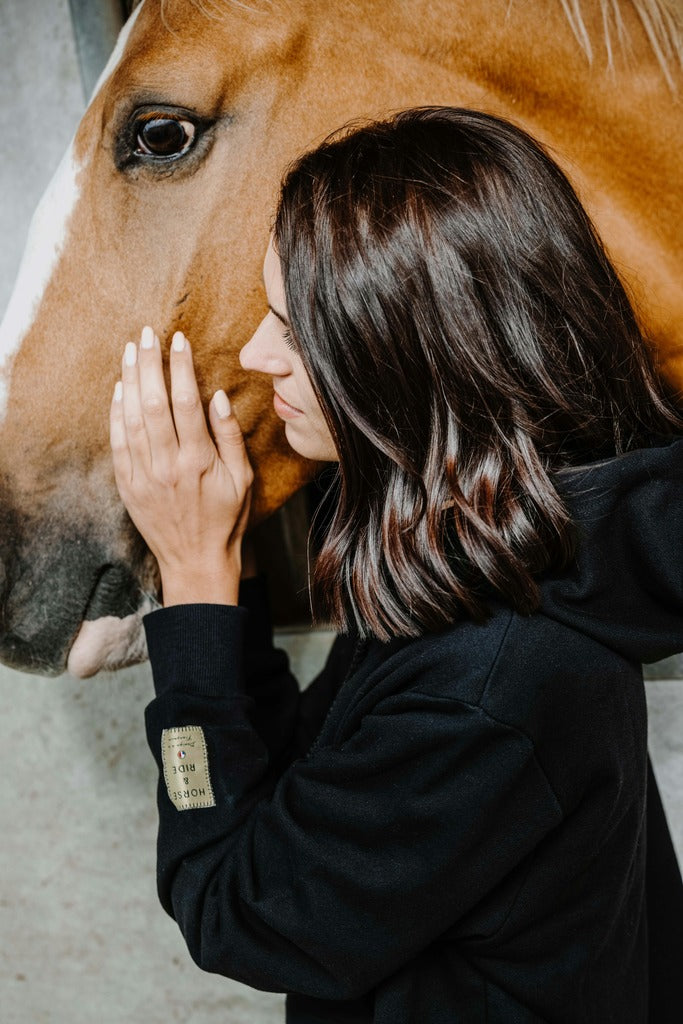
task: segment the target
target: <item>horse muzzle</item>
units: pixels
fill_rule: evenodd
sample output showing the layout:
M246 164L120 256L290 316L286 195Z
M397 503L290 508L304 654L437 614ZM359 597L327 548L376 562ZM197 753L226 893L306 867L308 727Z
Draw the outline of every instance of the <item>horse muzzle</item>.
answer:
M0 662L24 672L52 677L66 671L83 679L104 670L112 671L147 659L142 616L156 607L154 573L138 536L123 545L121 529L109 531L92 523L75 527L60 516L40 516L40 520L14 515L9 517L5 505L0 543ZM137 563L140 573L131 567ZM146 587L140 582L145 577Z
M120 565L111 565L104 568L97 582L87 606L83 621L69 650L66 662L67 671L77 678L88 678L102 671L112 671L144 661L148 657L142 619L145 614L158 608L159 604L153 594L144 593L127 568Z

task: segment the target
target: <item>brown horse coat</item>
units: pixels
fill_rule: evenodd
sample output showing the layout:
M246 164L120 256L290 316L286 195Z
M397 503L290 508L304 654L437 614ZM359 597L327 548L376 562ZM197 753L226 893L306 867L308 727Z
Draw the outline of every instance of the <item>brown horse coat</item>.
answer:
M244 376L236 355L263 313L261 262L280 176L289 159L350 118L380 115L408 105L439 103L478 107L513 119L544 141L573 179L636 299L670 380L683 383L683 290L681 286L681 73L675 50L681 35L667 5L650 0L612 5L603 0L584 1L579 19L564 0L511 0L393 2L334 0L237 4L226 0L143 0L76 134L74 144L37 219L26 265L0 333L3 374L0 438L0 552L4 593L0 658L10 665L47 674L69 668L80 675L144 658L139 619L156 587L155 571L116 498L107 442L107 410L123 344L149 321L166 340L179 327L186 330L194 346L203 394L223 385L233 398L258 472L255 513L260 518L279 505L311 472L286 449L279 421L273 415L269 383ZM179 160L159 161L136 151L141 119L155 115L174 118L194 129L194 142Z

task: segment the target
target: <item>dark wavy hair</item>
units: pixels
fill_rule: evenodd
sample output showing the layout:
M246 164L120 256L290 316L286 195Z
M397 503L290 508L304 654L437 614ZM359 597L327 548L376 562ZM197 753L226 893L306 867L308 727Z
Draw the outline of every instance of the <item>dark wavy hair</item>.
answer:
M293 336L329 426L340 458L333 512L311 575L314 611L344 630L354 621L362 633L384 639L441 630L461 615L485 619L491 598L503 599L524 614L538 607L538 574L566 563L573 553L573 526L553 475L559 470L652 444L654 438L681 429L682 423L658 378L628 297L570 183L540 145L513 124L477 111L441 107L407 110L385 121L345 129L296 162L283 181L274 227L274 244L280 257Z

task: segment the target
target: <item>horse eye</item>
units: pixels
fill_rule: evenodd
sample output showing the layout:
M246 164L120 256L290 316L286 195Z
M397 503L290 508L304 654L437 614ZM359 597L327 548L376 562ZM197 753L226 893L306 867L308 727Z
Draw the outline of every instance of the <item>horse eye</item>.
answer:
M164 158L180 156L185 154L191 147L195 139L196 127L193 123L185 119L178 119L166 116L148 117L136 125L136 141L137 145L136 154Z

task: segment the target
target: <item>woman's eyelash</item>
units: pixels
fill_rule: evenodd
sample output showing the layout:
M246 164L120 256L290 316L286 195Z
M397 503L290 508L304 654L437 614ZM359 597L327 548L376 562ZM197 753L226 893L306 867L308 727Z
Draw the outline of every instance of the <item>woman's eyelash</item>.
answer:
M290 329L286 329L283 333L283 340L288 348L289 348L293 351L296 351L297 347L292 335Z

